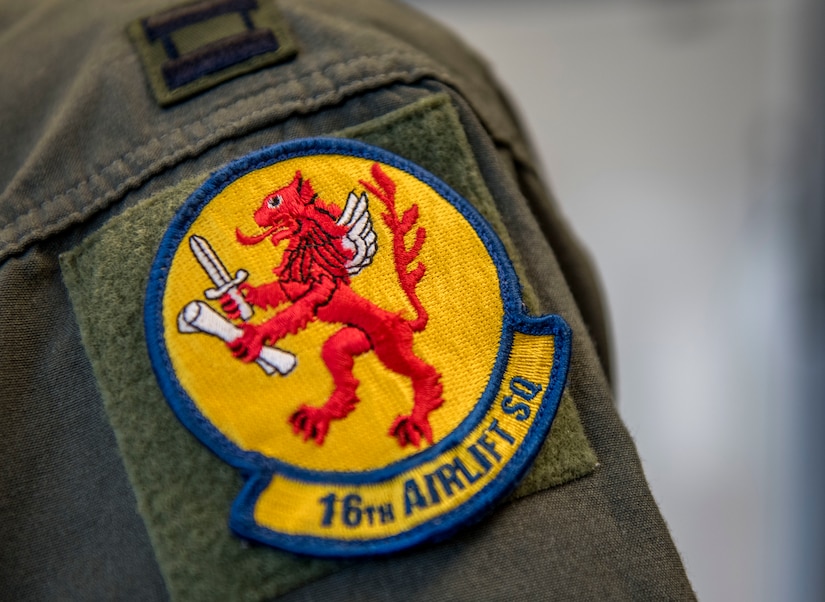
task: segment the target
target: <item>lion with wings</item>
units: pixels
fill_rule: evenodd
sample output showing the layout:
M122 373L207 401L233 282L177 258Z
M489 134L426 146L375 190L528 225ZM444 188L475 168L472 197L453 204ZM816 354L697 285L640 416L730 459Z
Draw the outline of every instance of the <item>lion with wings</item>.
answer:
M422 438L432 445L433 437L428 414L443 404L441 376L434 367L417 356L413 349L413 335L426 329L428 315L416 293L416 287L426 271L421 261L411 271L408 266L417 258L426 239L426 229L417 226L413 245L408 249L405 238L418 221L418 205L413 205L399 217L395 204L395 183L376 162L370 169L374 182L360 182L387 210L380 215L392 233L394 261L398 280L416 313L412 319L380 307L353 291L349 281L369 265L377 251L377 242L369 212L367 195L351 192L343 209L319 198L308 179L303 179L300 170L289 184L267 195L254 214L254 221L264 231L250 236L237 229L236 238L242 245L256 245L267 239L275 246L288 241L280 263L273 268L276 280L257 286L243 283L239 288L249 304L264 308L283 308L261 324L240 323L243 335L227 343L234 356L246 362L255 361L264 345L273 345L288 334L296 334L314 321L340 324L341 328L323 343L321 355L333 378L333 393L321 407L303 405L292 414L289 420L295 433L322 446L333 420L343 419L356 408L358 382L353 373L354 358L373 350L385 368L410 379L413 392L413 408L409 415L398 415L388 431L402 447L411 444L418 447ZM228 316L236 320L240 314L236 302L227 295L220 301Z

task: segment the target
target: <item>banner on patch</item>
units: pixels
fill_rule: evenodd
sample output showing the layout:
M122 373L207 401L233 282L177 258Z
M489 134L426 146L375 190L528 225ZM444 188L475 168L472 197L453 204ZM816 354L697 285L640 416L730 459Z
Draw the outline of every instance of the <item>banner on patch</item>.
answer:
M376 147L348 140L306 139L262 149L219 170L186 201L167 230L152 268L146 297L145 320L149 352L159 384L177 417L197 438L244 476L245 484L228 513L230 527L241 536L294 552L323 556L362 556L394 551L442 538L480 517L517 485L546 437L561 397L569 360L571 331L558 315L530 316L524 314L517 277L499 239L478 212L444 183L412 163Z

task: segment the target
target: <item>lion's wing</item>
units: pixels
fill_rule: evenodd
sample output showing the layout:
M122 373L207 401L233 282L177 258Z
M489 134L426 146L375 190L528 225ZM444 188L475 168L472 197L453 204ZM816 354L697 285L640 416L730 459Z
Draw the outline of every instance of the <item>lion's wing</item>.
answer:
M353 257L347 264L347 269L350 276L356 275L371 263L374 256L377 251L377 239L368 209L368 199L366 193L362 192L360 196L356 196L354 192L350 192L344 209L337 221L338 225L345 226L348 231L342 241L344 247L353 251Z

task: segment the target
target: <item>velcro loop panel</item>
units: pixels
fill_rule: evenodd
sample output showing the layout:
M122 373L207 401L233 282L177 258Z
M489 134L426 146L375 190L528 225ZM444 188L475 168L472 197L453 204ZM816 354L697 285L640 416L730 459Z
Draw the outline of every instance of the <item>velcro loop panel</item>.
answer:
M166 227L184 200L204 181L205 177L185 181L124 212L61 258L63 272L82 333L127 470L170 593L175 600L260 600L275 597L345 566L345 563L300 557L267 547L251 544L232 535L227 525L228 510L243 482L237 471L217 458L180 425L167 404L157 384L148 357L142 319L144 296L151 263ZM477 208L501 238L520 278L524 300L529 309L536 311L535 295L524 277L523 264L503 225L474 160L456 112L446 95L437 95L338 134L383 147L418 164L446 182ZM596 465L596 457L587 440L572 398L565 392L549 435L531 470L512 497L518 497L590 474Z

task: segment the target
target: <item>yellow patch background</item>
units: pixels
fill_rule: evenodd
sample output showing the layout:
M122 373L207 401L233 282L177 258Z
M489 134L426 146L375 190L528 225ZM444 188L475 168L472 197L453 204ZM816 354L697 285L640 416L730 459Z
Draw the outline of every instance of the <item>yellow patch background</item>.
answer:
M551 336L534 336L516 332L514 337L513 352L494 402L483 419L467 436L464 443L383 482L360 485L305 483L275 474L255 505L254 515L257 523L280 533L346 540L376 539L400 534L423 523L434 519L463 504L476 495L503 471L522 447L528 432L534 423L545 390L528 402L531 409L529 418L520 422L502 410L501 399L510 392L509 387L510 378L519 376L545 386L552 367L556 340ZM496 419L500 427L516 440L511 446L491 434L501 458L483 477L459 490L452 497L442 494L441 502L416 511L408 517L404 512L404 481L415 478L423 494L428 496L423 481L424 475L435 471L440 465L459 457L471 471L478 471L478 465L466 449L467 445L476 442L481 434L489 427L492 419ZM362 507L392 503L395 520L387 523L362 521L357 528L346 527L342 520L340 503L336 508L336 518L329 527L321 524L323 506L318 500L329 493L335 493L339 500L352 493L360 494Z
M299 169L324 201L343 207L349 191L361 192L360 178L371 183L371 160L337 155L318 155L287 160L240 177L207 204L181 241L171 265L163 300L164 337L174 370L181 384L203 415L241 449L258 452L302 468L330 471L360 471L379 468L420 451L411 445L403 448L387 432L395 417L412 411L412 390L408 379L385 369L371 351L356 358L354 373L360 382L357 408L344 419L332 422L323 447L294 435L287 418L303 403L320 407L332 392L332 379L319 354L324 341L341 325L312 322L305 330L282 339L277 346L298 356L297 368L287 376L268 376L257 366L234 359L223 342L206 334L179 334L176 315L190 300L205 300L202 292L213 285L190 251L188 240L193 233L206 238L233 276L240 267L249 272L249 283L257 285L272 281L286 241L276 248L267 240L253 247L242 246L235 238L235 227L250 235L261 231L251 217L267 194L288 184ZM479 237L462 215L429 186L397 168L382 164L382 168L395 182L398 215L415 203L420 207L419 225L427 229L427 238L418 259L428 268L416 291L430 316L426 331L415 335L415 353L442 373L444 404L429 415L436 444L468 415L487 385L499 346L503 315L496 269ZM352 278L352 289L385 309L415 317L395 274L391 233L381 218L385 206L368 193L373 224L378 238L378 251L371 265ZM277 311L256 309L250 323L260 323ZM413 231L407 237L409 246L413 239ZM219 311L217 302L208 302Z

